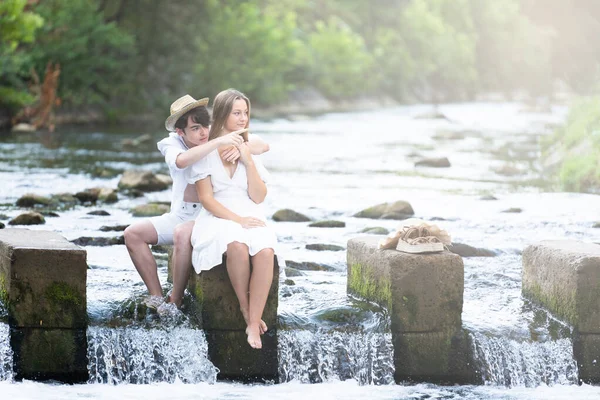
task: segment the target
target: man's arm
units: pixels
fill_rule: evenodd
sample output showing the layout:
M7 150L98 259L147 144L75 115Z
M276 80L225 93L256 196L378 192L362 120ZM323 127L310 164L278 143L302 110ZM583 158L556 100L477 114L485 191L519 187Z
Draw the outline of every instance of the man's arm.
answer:
M240 131L236 131L228 134L189 149L184 152L179 154L175 162L178 168L183 169L193 164L203 158L218 147L222 146L231 145L236 146L244 142L240 134Z
M263 141L259 136L255 135L249 135L248 145L250 149L250 152L255 155L259 155L264 153L270 150L270 148L269 144Z

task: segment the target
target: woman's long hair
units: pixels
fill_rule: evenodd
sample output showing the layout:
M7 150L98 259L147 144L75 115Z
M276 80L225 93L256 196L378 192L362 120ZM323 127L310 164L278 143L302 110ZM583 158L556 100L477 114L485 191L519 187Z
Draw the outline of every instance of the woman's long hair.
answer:
M234 102L239 99L243 99L245 101L248 108L248 119L245 128L248 128L250 120L250 101L244 94L237 90L231 88L221 92L215 97L213 105L213 122L210 129L209 136L209 140L212 140L220 136L225 126L227 120L232 110ZM248 141L248 134L244 133L242 136L244 137L244 141Z

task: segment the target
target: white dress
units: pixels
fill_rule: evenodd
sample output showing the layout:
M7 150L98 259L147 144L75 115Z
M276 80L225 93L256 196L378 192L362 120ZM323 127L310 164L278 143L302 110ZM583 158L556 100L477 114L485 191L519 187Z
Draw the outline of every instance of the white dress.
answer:
M222 263L222 256L226 252L228 244L236 241L247 244L251 256L266 248L272 248L277 255L277 238L273 229L268 226L264 227L245 229L237 222L216 217L206 209L202 209L196 219L191 238L193 248L192 261L196 273L209 269ZM263 209L262 204L256 204L249 196L246 169L244 164L240 160L231 179L220 158L218 150L215 150L186 170L187 181L192 184L210 175L213 189L214 198L225 207L240 216L245 217L251 216L267 222ZM269 178L269 174L257 156L252 158L262 180L266 183ZM285 265L283 259L278 255L278 265Z

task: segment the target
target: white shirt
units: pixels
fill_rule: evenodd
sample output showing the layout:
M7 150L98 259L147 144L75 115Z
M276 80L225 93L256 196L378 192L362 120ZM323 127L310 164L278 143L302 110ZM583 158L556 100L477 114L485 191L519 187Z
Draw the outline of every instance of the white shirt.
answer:
M181 137L175 132L171 132L168 137L163 139L157 143L158 149L165 158L165 161L169 168L170 175L173 180L171 198L171 210L177 210L183 201L185 190L188 184L185 175L186 168L179 168L176 164L176 162L178 155L188 150L188 148Z

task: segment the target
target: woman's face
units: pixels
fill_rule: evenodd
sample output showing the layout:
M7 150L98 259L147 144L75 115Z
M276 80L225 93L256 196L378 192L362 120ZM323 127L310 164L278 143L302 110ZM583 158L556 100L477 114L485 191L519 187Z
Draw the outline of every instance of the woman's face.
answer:
M225 128L228 132L232 132L237 130L242 129L247 127L249 121L248 112L248 108L244 99L238 99L234 101L232 109L229 115L225 124Z

